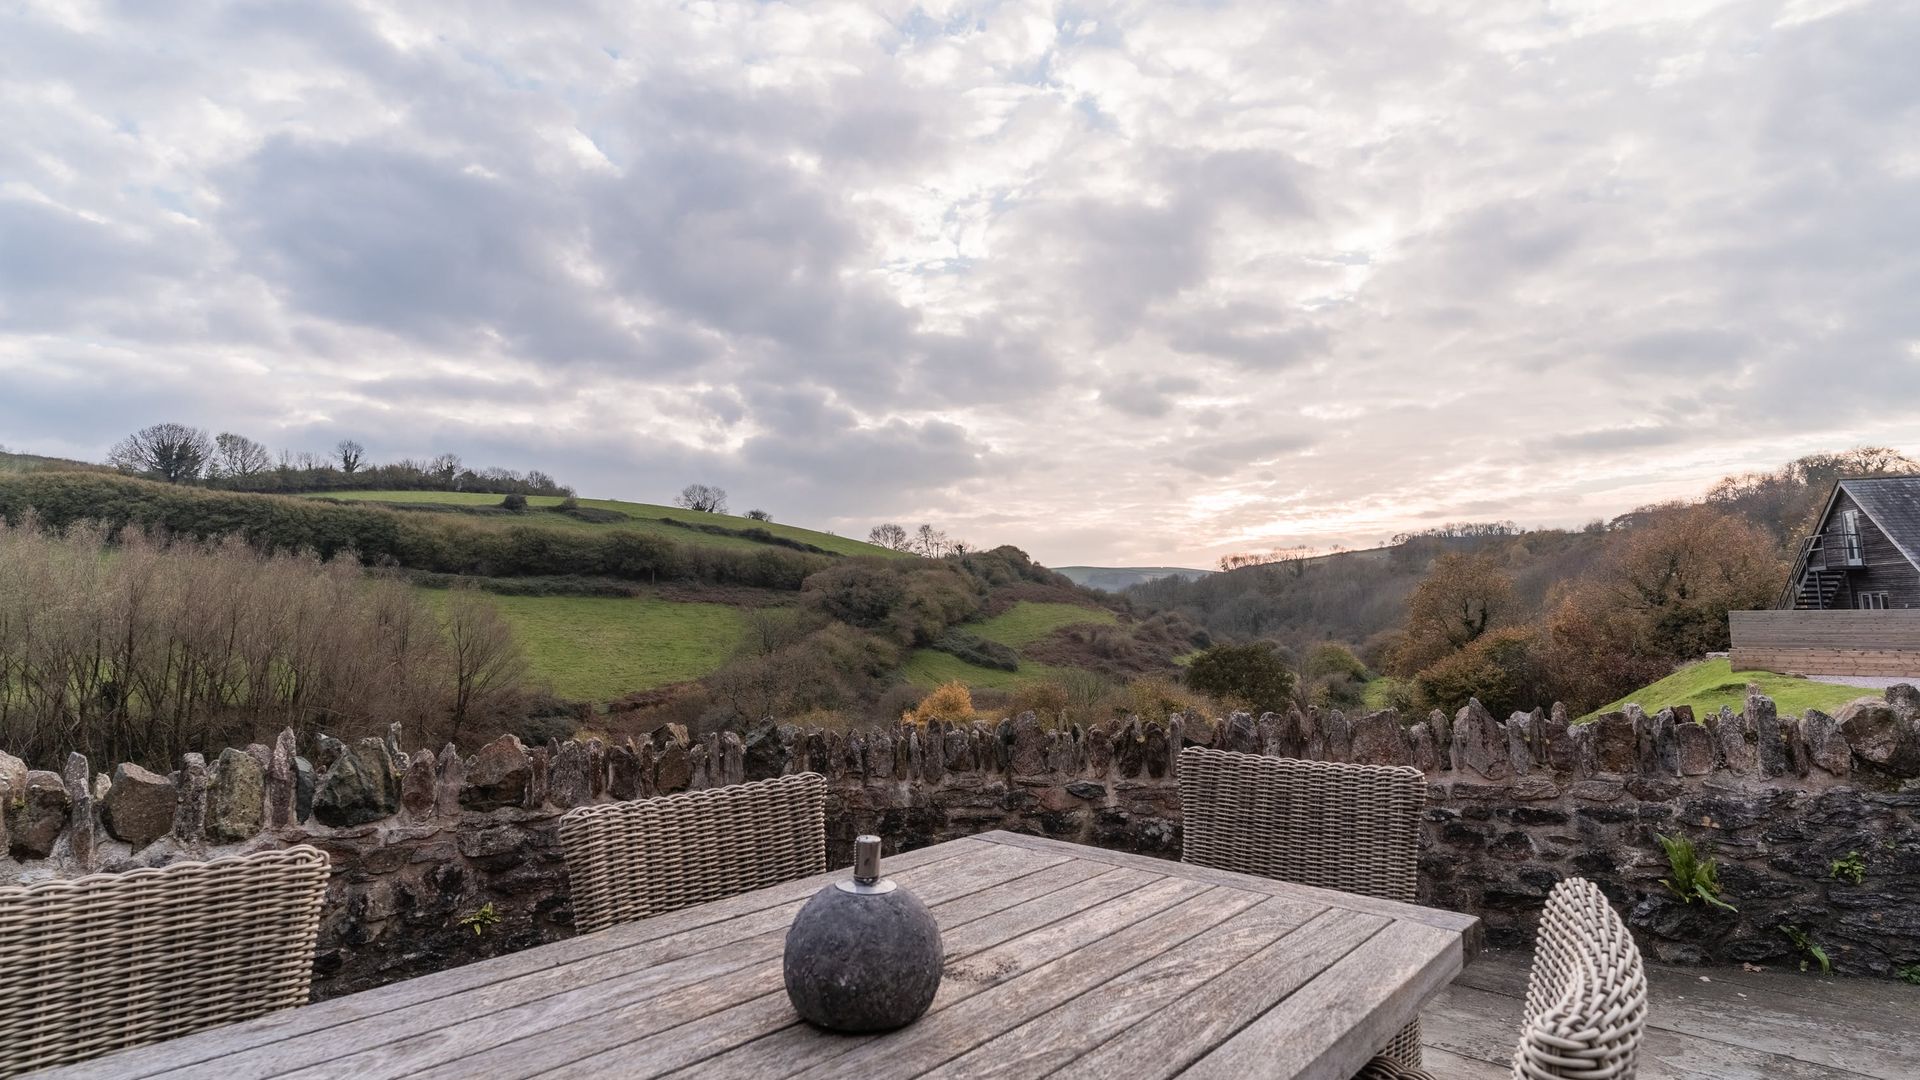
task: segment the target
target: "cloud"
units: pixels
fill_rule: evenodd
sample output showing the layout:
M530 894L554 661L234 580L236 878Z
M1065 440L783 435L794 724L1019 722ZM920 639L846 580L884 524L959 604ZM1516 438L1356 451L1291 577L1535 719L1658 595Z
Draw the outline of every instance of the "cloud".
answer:
M381 456L452 451L478 463L547 470L592 494L658 500L699 479L790 520L859 532L881 518L929 520L978 542L1018 542L1047 562L1205 564L1256 537L1357 546L1480 506L1531 524L1575 524L1817 449L1880 441L1920 453L1901 403L1920 391L1920 10L1875 0L1804 17L1767 2L1550 10L1522 5L1014 4L889 15L860 4L620 7L584 0L527 13L508 6L212 4L174 11L15 5L0 20L0 196L0 442L95 457L133 425L174 418L310 450L353 436Z

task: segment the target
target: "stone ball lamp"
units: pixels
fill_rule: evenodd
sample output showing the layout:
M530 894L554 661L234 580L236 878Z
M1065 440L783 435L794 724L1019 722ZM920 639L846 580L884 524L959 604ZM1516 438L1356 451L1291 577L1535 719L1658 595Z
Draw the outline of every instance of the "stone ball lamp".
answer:
M880 838L864 835L857 838L853 878L825 886L804 905L790 929L785 942L784 979L790 1001L803 1019L824 1029L847 1033L884 1031L902 1027L920 1017L932 1003L941 979L944 955L939 928L925 905L912 893L880 875Z

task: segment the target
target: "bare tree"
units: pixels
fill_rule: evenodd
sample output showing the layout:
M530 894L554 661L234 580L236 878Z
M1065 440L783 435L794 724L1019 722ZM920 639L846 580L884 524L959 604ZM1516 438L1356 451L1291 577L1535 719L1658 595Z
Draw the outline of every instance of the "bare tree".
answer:
M715 486L695 483L687 485L675 499L675 505L689 510L721 514L726 512L726 503L727 495L724 489Z
M911 550L927 558L940 558L953 551L953 546L946 533L923 523L916 531L911 542Z
M907 550L909 543L909 535L906 529L896 523L885 523L873 527L869 534L868 543L894 550Z
M267 471L271 466L271 457L265 446L244 436L229 432L216 435L214 467L208 472L231 478L250 477Z
M204 430L176 423L162 423L147 427L129 436L114 447L109 456L110 464L127 471L148 474L171 483L189 482L198 478L214 454L213 441Z
M362 463L364 455L364 447L355 441L348 439L343 439L336 444L335 453L343 473L350 476L358 471Z
M745 515L748 519L763 522L772 522L772 517L770 513L761 509L751 509Z
M504 696L515 690L527 675L527 662L508 624L491 601L473 589L461 589L451 597L446 611L446 642L453 669L454 687L452 717L456 732L470 720L486 713Z
M462 469L461 459L455 454L441 454L433 459L427 467L427 472L449 488L453 486L454 481Z

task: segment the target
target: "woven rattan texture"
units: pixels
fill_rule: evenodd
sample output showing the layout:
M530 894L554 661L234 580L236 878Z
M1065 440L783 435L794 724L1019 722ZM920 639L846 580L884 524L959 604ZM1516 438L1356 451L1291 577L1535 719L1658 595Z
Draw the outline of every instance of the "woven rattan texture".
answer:
M1297 760L1192 747L1180 752L1178 781L1183 827L1182 858L1185 862L1403 902L1416 900L1419 823L1428 791L1423 774L1414 768ZM1397 1035L1381 1053L1410 1068L1420 1063L1420 1034L1417 1020Z
M803 773L752 783L576 809L561 819L559 833L570 877L576 926L586 932L825 871L825 779L817 774Z
M326 854L311 846L0 889L0 1076L82 1060L114 1050L163 1040L307 1002L329 862Z
M1514 1058L1513 1075L1520 1080L1559 1078L1602 1080L1633 1077L1637 1069L1637 1053L1646 1021L1647 988L1641 956L1630 934L1597 887L1584 879L1570 878L1556 886L1546 902L1530 974L1524 1023Z

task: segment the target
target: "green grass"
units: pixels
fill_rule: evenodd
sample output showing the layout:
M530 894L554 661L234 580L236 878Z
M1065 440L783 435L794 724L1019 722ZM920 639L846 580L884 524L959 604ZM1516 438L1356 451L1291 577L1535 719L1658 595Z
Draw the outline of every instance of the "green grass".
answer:
M1118 620L1114 613L1105 609L1061 603L1018 601L1006 612L981 622L966 624L960 627L983 638L1019 649L1040 640L1059 627L1080 624L1115 624Z
M931 688L956 680L973 689L1006 690L1057 676L1067 669L1023 660L1017 672L975 666L947 653L931 649L914 650L900 670L906 681L915 686Z
M1661 708L1683 704L1692 706L1697 717L1718 710L1724 705L1743 711L1747 682L1758 683L1763 693L1772 698L1781 714L1802 714L1808 707L1831 713L1863 694L1878 696L1880 692L1872 688L1834 685L1763 671L1733 671L1728 659L1715 659L1689 665L1669 676L1590 713L1582 720L1635 703L1650 713Z
M632 529L696 544L756 549L766 546L749 539L718 535L666 525L659 518L738 529L760 528L775 536L810 544L838 554L907 557L903 554L860 541L775 522L761 522L743 517L697 512L674 507L597 499L578 499L579 506L622 512L634 520L603 524L586 522L560 514L530 513L523 519L498 518L548 526L595 529L612 528ZM468 506L492 506L501 503L501 495L487 493L395 490L317 493L316 497L353 501ZM530 507L555 506L563 500L558 496L528 496Z
M745 635L742 613L731 605L670 602L652 598L625 598L491 595L528 656L535 681L549 683L556 694L574 700L601 702L653 687L699 678L720 667ZM424 589L423 593L436 608L447 602L448 590Z

